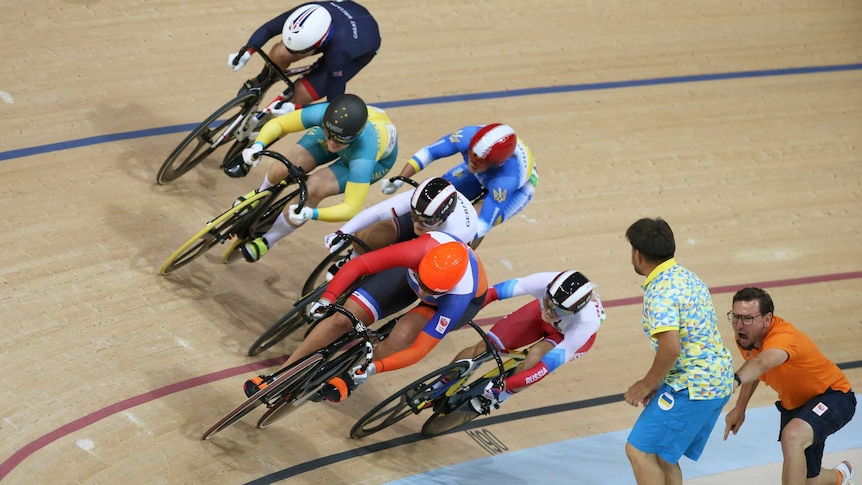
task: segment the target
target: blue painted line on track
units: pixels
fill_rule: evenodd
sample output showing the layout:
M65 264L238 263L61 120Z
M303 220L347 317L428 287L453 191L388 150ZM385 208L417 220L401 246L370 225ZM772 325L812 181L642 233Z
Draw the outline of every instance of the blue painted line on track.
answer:
M374 105L385 109L425 105L472 101L573 92L639 87L669 84L703 82L723 80L826 73L862 70L862 63L788 68L663 77L637 80L604 82L543 87L432 97L376 103ZM0 161L15 159L58 151L126 140L192 131L199 123L186 124L103 135L0 152Z

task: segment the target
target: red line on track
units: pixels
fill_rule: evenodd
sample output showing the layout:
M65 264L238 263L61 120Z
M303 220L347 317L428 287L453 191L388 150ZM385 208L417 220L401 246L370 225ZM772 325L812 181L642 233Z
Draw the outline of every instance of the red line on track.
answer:
M192 378L162 387L124 400L103 408L60 427L34 440L15 452L0 465L0 481L26 458L55 441L105 418L139 405L147 403L159 398L195 387L238 375L252 373L257 370L282 364L287 359L287 355L235 367ZM719 294L734 292L743 287L750 286L772 288L820 283L862 278L862 271L795 278L791 279L747 283L736 285L711 288L710 293ZM616 307L637 304L643 300L640 296L602 302L605 307ZM499 317L492 317L475 321L482 326L496 322Z

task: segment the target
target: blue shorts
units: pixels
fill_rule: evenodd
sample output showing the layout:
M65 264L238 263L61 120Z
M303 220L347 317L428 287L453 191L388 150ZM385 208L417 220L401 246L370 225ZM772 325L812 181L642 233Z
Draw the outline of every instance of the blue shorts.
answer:
M853 391L847 392L836 391L829 388L824 394L817 396L801 407L791 410L785 409L778 400L775 404L781 414L780 422L779 441L781 432L792 419L797 418L806 422L812 427L814 434L814 443L805 450L807 466L807 478L817 477L820 473L826 438L840 429L852 419L855 413L857 403Z
M299 139L297 143L308 151L313 158L317 167L331 163L327 168L333 172L338 182L340 193L344 192L350 174L350 170L348 162L340 158L338 153L332 153L326 149L326 140L323 130L319 127L315 126L310 129ZM394 164L398 154L397 149L381 160L378 160L373 169L370 182L372 184L383 178L389 171Z
M641 414L628 436L628 442L640 452L657 455L669 463L676 464L683 455L695 461L699 458L723 408L731 396L706 400L689 400L688 390L674 391L668 384L662 384Z

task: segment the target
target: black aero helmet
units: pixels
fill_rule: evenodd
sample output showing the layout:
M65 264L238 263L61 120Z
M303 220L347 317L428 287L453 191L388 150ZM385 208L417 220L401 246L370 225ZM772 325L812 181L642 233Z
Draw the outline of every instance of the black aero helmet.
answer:
M547 296L553 304L560 308L569 312L576 312L582 309L591 299L594 288L592 284L582 273L572 270L567 270L557 275L547 287Z
M457 192L454 186L448 181L439 177L425 179L414 191L410 201L414 219L428 227L432 227L440 224L445 221L454 210L457 202Z
M326 138L342 144L352 143L362 132L368 120L368 113L366 104L361 98L352 94L344 94L329 102L322 119L322 126Z

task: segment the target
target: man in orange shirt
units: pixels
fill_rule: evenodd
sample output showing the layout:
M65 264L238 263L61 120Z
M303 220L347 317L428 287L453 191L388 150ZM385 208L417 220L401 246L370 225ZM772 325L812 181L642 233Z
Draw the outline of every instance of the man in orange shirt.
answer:
M782 484L831 485L852 485L855 473L850 461L843 461L831 470L821 468L825 439L851 421L856 409L856 398L846 377L836 365L820 352L808 336L788 322L774 315L774 304L768 293L760 288L744 288L734 294L732 310L726 314L735 332L737 346L746 362L734 375L735 385L741 387L736 405L726 416L725 441L730 432L737 433L744 421L747 404L761 380L778 392L779 401L775 403L781 414L779 439L784 459L782 474Z

